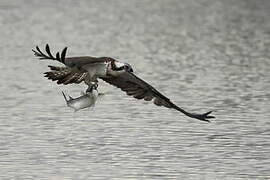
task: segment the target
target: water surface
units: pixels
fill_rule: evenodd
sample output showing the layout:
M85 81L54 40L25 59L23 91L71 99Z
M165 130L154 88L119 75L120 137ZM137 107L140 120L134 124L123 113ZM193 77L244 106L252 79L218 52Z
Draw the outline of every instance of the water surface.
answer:
M248 0L229 1L213 0L191 0L101 1L80 1L62 0L58 1L14 0L0 2L0 52L1 56L0 121L0 179L179 179L270 179L270 172L270 125L269 121L270 117L270 63L269 58L270 40L269 1L265 0L252 1ZM84 85L58 86L42 77L50 61L38 61L30 50L37 45L44 47L47 42L55 53L68 45L68 55L110 56L132 64L137 75L146 80L180 106L190 111L201 112L212 110L217 118L210 124L191 119L173 110L157 107L128 97L118 89L101 82L100 91L107 93L98 103L94 110L86 110L75 113L66 106L60 90L65 90L75 96L86 87Z

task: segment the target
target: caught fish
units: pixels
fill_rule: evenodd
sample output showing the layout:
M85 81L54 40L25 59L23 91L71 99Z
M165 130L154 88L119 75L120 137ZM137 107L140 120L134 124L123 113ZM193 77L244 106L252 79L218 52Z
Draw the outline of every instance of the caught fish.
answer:
M89 86L89 87L86 91L86 93L82 92L82 95L76 98L74 98L68 95L68 98L62 90L62 93L64 97L68 107L72 108L76 111L75 112L79 110L94 106L99 95L99 94L97 90L97 86Z

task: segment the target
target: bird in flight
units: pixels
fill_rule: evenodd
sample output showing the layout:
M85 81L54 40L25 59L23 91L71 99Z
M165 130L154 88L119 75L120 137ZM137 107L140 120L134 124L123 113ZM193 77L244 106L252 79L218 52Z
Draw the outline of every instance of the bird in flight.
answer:
M209 119L216 117L210 115L211 111L201 114L188 112L174 104L171 100L162 94L152 86L146 82L135 75L132 68L130 64L121 62L115 59L108 57L93 57L89 56L71 57L66 57L67 47L64 48L61 53L57 52L55 56L52 55L48 43L45 47L46 53L43 53L38 46L33 51L35 55L41 59L55 60L65 65L64 67L52 66L49 65L50 71L44 73L47 78L60 84L64 84L65 85L74 83L78 84L84 81L90 88L93 84L98 83L98 79L101 79L106 82L121 89L123 91L128 95L133 97L137 99L142 99L146 101L152 101L155 105L177 110L189 117L194 118L200 120L209 122Z

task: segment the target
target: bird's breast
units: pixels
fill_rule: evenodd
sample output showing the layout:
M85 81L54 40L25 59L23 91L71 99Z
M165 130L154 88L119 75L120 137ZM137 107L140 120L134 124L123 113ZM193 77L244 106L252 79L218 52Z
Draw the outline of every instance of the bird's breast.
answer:
M108 62L105 62L101 63L96 63L84 65L82 68L86 70L90 75L92 78L92 76L101 77L105 77L107 75L108 67L109 63Z

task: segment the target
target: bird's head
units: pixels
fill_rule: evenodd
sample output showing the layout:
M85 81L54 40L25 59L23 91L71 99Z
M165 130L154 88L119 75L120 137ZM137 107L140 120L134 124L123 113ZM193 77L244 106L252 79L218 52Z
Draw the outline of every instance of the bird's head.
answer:
M133 69L130 64L126 63L124 63L123 69L127 72L133 72Z
M126 63L124 63L117 61L112 61L111 64L112 62L111 66L113 71L120 71L133 72L133 70L130 64Z

